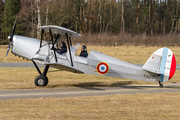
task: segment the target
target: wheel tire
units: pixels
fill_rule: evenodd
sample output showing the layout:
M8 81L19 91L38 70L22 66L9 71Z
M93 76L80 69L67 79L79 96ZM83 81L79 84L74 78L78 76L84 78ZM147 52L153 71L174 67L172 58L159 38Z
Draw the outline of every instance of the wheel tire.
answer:
M46 86L48 83L48 78L45 76L41 75L36 77L34 82L36 86Z

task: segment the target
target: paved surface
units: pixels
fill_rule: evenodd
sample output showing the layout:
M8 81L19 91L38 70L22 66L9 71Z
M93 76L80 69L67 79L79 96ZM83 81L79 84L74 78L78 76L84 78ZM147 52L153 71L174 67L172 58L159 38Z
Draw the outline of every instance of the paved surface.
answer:
M169 85L165 85L165 87L160 89L158 85L150 85L132 86L128 86L110 87L106 87L80 88L76 87L78 88L40 88L35 89L11 90L1 90L0 93L0 100L15 99L24 99L31 98L50 97L55 97L59 98L72 97L91 96L109 95L120 94L127 94L146 93L156 93L175 92L180 92L180 84L173 84Z
M34 67L34 64L32 62L28 63L8 63L4 62L6 63L0 63L0 67ZM178 70L180 69L180 64L177 64L176 67L177 71ZM44 67L44 65L38 63L36 64L40 67ZM134 64L138 66L143 66L143 64Z

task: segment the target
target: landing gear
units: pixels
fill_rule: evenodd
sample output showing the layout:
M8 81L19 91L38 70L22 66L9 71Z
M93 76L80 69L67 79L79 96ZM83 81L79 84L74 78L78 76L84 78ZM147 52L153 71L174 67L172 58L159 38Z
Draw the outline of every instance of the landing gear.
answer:
M35 85L38 86L46 86L48 83L48 78L46 76L40 75L36 77L34 81Z
M163 84L161 84L160 80L159 83L159 87L162 88L163 88Z
M35 62L32 60L33 63L37 70L40 75L35 78L34 82L36 86L46 86L48 84L48 80L47 75L46 77L49 67L49 65L46 65L42 74Z

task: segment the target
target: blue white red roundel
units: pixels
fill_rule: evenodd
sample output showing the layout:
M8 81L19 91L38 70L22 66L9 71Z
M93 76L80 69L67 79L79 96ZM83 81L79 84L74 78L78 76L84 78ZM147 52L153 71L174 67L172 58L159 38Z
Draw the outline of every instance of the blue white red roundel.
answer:
M105 74L109 71L109 67L107 63L103 62L102 62L98 64L96 68L99 74Z

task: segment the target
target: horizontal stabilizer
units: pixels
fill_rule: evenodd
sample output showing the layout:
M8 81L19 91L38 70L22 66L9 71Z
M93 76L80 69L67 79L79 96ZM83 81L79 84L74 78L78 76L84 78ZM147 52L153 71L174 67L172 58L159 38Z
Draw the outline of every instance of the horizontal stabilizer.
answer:
M152 73L158 74L162 74L162 73L155 71L151 69L145 68L143 68L143 69Z

